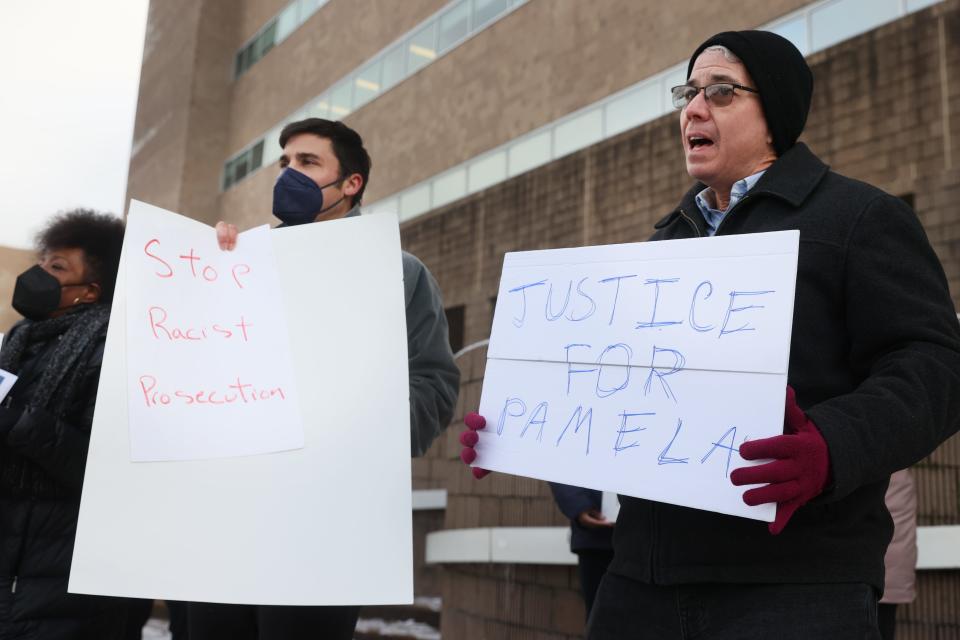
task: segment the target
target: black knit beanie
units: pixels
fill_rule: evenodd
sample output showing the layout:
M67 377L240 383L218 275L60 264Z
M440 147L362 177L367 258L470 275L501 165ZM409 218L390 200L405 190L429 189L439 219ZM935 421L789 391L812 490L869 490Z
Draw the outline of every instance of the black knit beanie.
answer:
M708 39L696 49L689 61L687 74L689 78L698 55L710 46L723 45L739 57L752 78L760 98L776 152L781 155L795 144L797 139L803 131L811 102L813 87L813 76L803 56L795 46L786 39L774 33L762 31L721 32Z

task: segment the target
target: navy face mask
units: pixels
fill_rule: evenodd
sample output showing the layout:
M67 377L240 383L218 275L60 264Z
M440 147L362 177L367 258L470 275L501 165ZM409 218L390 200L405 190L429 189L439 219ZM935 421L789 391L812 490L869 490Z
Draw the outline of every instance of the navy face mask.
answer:
M275 183L273 201L273 214L283 222L291 226L314 222L317 216L339 204L343 200L344 196L324 209L323 189L342 181L342 176L324 186L319 186L310 178L304 174L288 166L282 172Z

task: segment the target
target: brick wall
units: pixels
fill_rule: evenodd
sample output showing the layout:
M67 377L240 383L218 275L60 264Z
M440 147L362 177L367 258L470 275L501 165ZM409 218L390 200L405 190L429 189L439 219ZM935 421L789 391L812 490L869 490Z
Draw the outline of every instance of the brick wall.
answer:
M960 0L950 0L815 55L810 60L816 79L814 102L804 139L835 171L870 182L896 195L913 195L916 209L945 268L955 303L960 295L960 79ZM503 254L508 251L645 240L654 222L672 209L691 182L684 170L676 116L668 116L457 202L405 225L401 231L405 248L420 256L438 278L448 306L466 305L464 335L466 344L488 337ZM582 630L582 608L578 600L575 570L565 567L450 565L443 568L443 636L459 640L515 638L553 640L577 637ZM458 461L457 426L462 415L478 406L486 351L479 349L462 357L463 384L455 424L424 458L414 463L414 487L446 487L449 493L445 529L485 526L545 526L564 524L544 482L498 474L476 483ZM900 630L904 638L940 638L960 633L960 571L920 573L918 601L900 609ZM954 437L916 467L920 525L960 524L960 438Z

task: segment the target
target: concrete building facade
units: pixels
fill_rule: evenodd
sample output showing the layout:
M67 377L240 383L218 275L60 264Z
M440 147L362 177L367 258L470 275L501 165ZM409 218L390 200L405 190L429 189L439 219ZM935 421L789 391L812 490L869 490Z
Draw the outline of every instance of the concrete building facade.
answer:
M456 350L488 338L503 256L506 251L642 241L689 187L677 133L677 116L668 114L662 94L697 43L718 30L767 27L789 36L808 56L817 83L804 141L838 172L869 182L912 202L946 270L955 303L960 302L960 44L960 0L925 1L795 0L665 3L627 0L407 0L391 3L374 0L171 0L151 3L127 195L206 221L227 220L245 228L268 221L280 125L307 115L337 116L362 133L375 163L366 197L369 208L399 210L403 245L426 262L443 289ZM581 635L584 615L571 556L563 554L563 521L542 481L495 474L477 483L458 460L458 420L478 406L486 355L481 345L460 355L463 383L455 424L413 468L413 488L446 492L445 508L417 511L417 594L443 597L442 636L455 639L571 640ZM960 440L954 437L916 467L922 529L918 600L899 612L899 638L940 638L960 636L960 560L949 549L960 549ZM527 543L553 549L526 557L505 552ZM490 548L456 554L473 543Z

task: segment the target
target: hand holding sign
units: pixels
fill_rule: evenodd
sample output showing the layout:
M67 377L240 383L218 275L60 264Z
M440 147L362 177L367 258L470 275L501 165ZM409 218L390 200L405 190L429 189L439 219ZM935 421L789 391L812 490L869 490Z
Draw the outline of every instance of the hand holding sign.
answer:
M731 474L731 482L736 486L770 483L765 486L748 490L743 495L744 502L749 505L777 503L777 513L774 522L769 525L770 532L775 535L781 533L796 510L821 493L829 480L829 457L826 443L816 426L797 405L794 390L788 386L784 421L786 434L744 443L739 451L745 460L773 459L773 461L759 466L736 469Z
M221 250L231 251L236 248L238 234L238 230L235 225L222 221L218 221L215 227L218 245Z
M475 448L479 441L478 431L486 427L486 421L484 417L474 412L465 415L464 422L468 429L461 434L460 442L463 446L460 456L462 461L468 466L472 464L477 456ZM472 473L476 479L481 479L490 473L488 470L474 467Z

